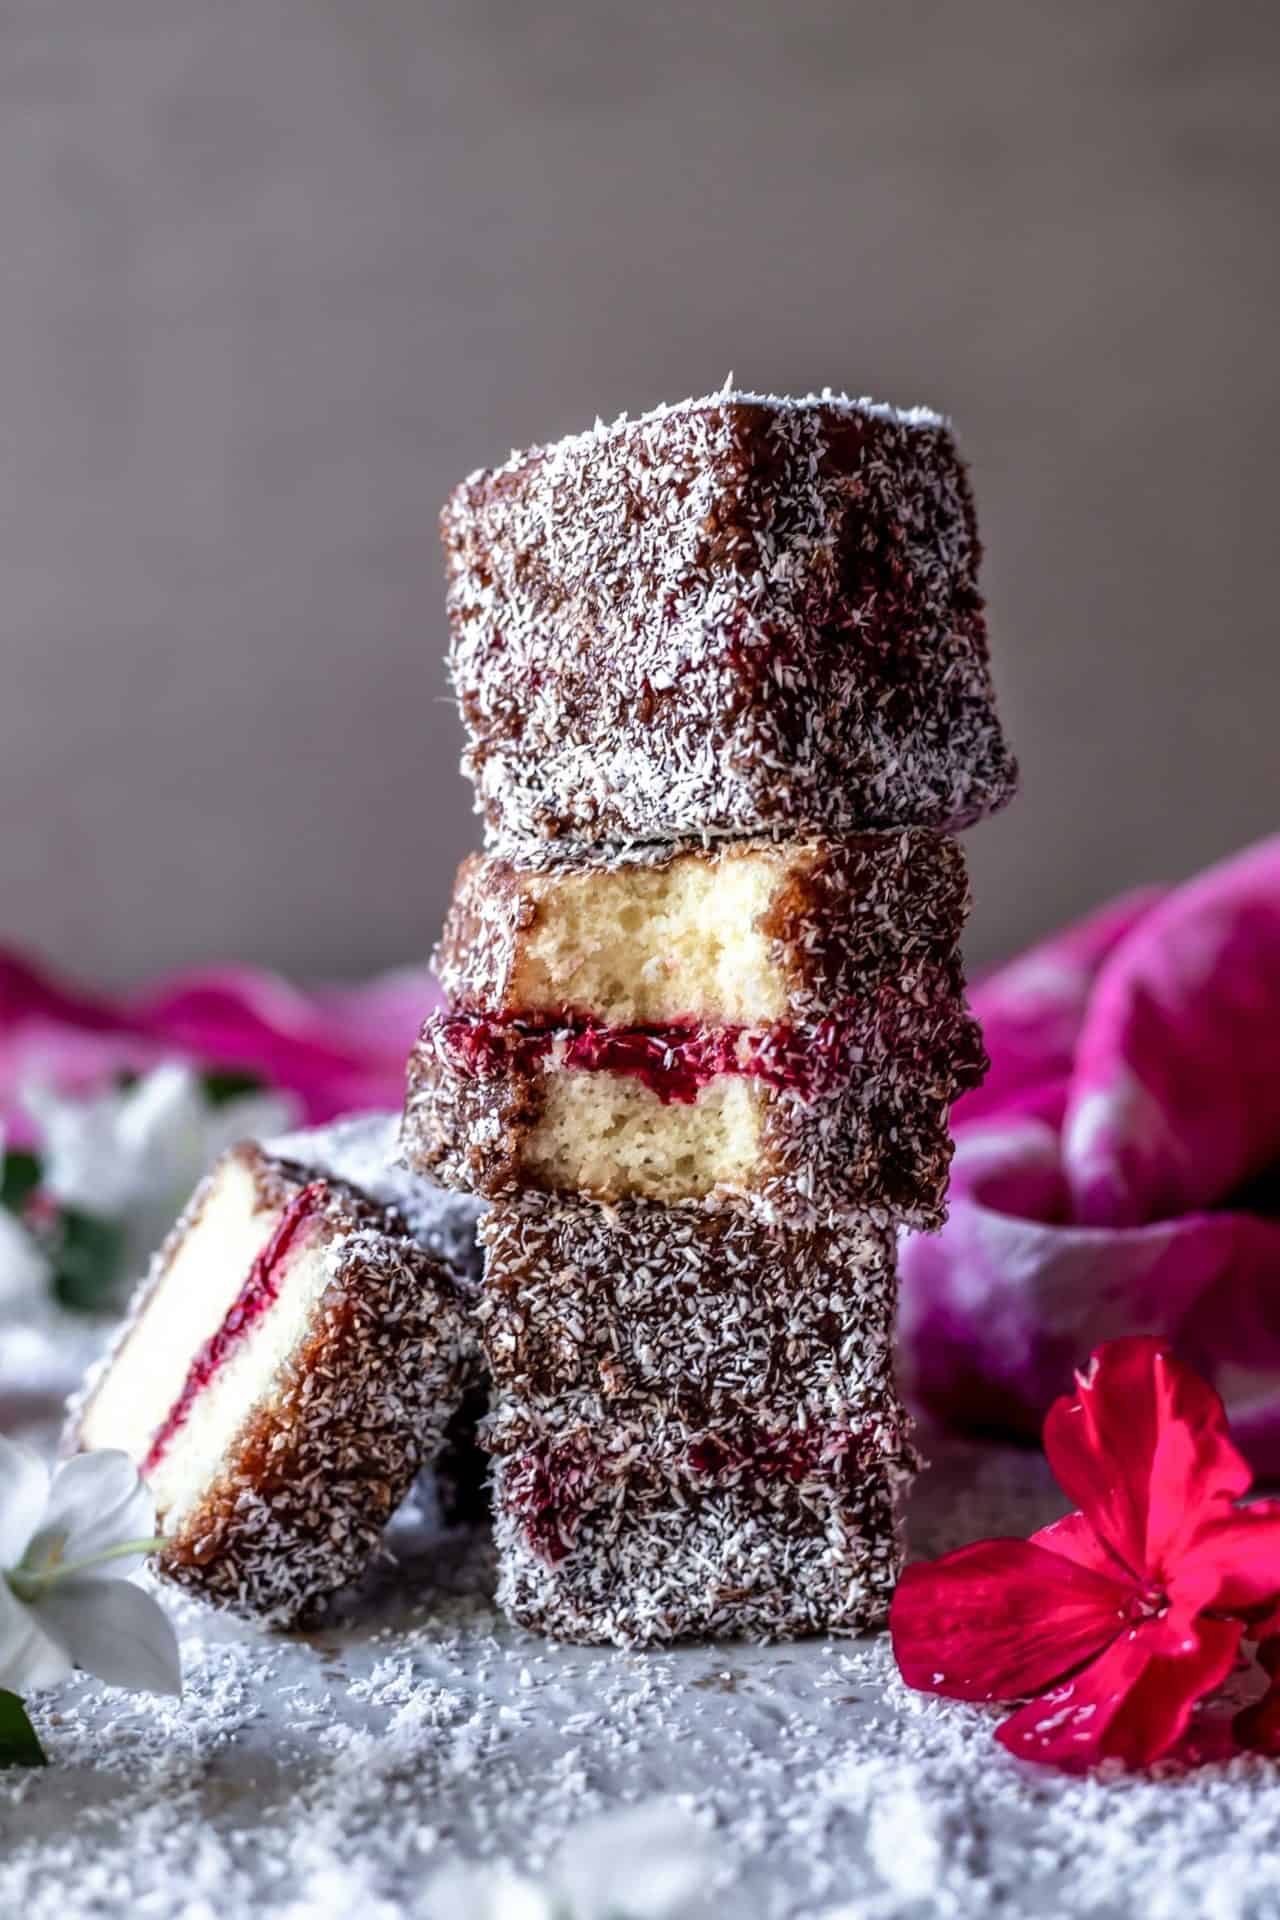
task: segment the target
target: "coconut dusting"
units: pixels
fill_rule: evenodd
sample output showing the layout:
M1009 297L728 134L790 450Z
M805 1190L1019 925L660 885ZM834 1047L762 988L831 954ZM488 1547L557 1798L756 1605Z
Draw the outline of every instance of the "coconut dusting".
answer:
M451 494L443 513L453 679L469 741L464 759L494 849L560 840L583 843L699 840L710 834L970 824L1011 797L1017 773L996 716L976 574L980 551L968 479L949 431L937 417L828 396L793 403L729 391L520 454L496 471L474 475Z
M1257 1757L1143 1777L1073 1780L1024 1767L993 1745L990 1713L909 1693L896 1679L886 1638L809 1641L774 1651L733 1642L637 1655L555 1647L505 1624L492 1607L492 1556L477 1536L432 1536L410 1510L390 1536L397 1557L345 1600L343 1622L312 1638L268 1639L180 1603L188 1695L176 1705L74 1683L33 1701L33 1716L52 1763L46 1772L0 1774L0 1900L26 1920L81 1920L128 1911L156 1920L303 1920L359 1911L364 1920L514 1918L540 1909L498 1903L517 1875L554 1887L565 1841L582 1849L605 1815L663 1798L707 1834L702 1891L677 1910L696 1920L985 1920L991 1913L1103 1920L1140 1910L1145 1920L1271 1920L1280 1910L1280 1769ZM918 1486L912 1510L917 1547L931 1553L987 1533L1023 1534L1061 1509L1039 1457L950 1449ZM642 1892L663 1844L652 1823L611 1833L614 1896ZM574 1909L575 1920L605 1920L602 1898Z

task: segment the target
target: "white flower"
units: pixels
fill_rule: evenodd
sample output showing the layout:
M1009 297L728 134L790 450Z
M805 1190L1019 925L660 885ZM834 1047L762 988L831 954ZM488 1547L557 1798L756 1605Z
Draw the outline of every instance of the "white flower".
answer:
M0 1205L0 1309L23 1308L43 1298L49 1282L49 1264L38 1243L14 1213ZM0 1161L3 1160L4 1142L0 1134Z
M243 1138L260 1138L280 1131L297 1121L297 1105L287 1094L253 1094L213 1106L205 1096L198 1072L185 1063L171 1062L156 1067L131 1086L86 1096L66 1096L42 1085L22 1089L23 1104L41 1129L42 1188L60 1204L122 1225L125 1234L124 1261L130 1276L140 1272L171 1226L194 1186L226 1147Z
M672 1800L660 1799L586 1823L565 1841L545 1883L540 1884L515 1873L509 1866L456 1868L438 1877L428 1890L427 1914L444 1920L465 1912L469 1920L673 1920L695 1897L709 1892L720 1860L719 1849L704 1827Z
M180 1656L173 1628L155 1598L131 1582L154 1543L154 1507L128 1455L110 1449L83 1454L63 1464L53 1477L37 1455L0 1435L0 1688L20 1694L58 1683L78 1666L110 1685L162 1693L181 1694Z

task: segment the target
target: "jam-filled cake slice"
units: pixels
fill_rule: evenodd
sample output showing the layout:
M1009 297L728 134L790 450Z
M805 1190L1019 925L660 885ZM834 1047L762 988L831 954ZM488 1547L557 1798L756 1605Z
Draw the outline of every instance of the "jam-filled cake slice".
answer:
M406 1164L488 1197L532 1189L611 1202L637 1196L669 1204L742 1200L780 1220L859 1210L928 1226L942 1218L950 1153L949 1106L986 1064L965 1000L957 947L969 900L964 864L955 840L923 830L849 837L603 854L545 867L483 856L464 862L436 957L450 1009L428 1020L410 1061L403 1141Z
M472 1322L477 1283L476 1203L393 1169L394 1121L381 1117L290 1138L280 1150L247 1143L227 1152L197 1190L141 1287L122 1335L71 1411L66 1438L69 1448L120 1447L132 1457L154 1493L163 1544L156 1570L212 1602L276 1625L295 1624L364 1568L377 1549L383 1528L421 1466L432 1461L481 1368Z
M980 553L971 489L948 425L935 414L829 395L795 400L728 390L520 453L459 485L442 511L453 678L469 740L464 759L492 845L666 841L769 830L843 832L884 825L965 826L1008 801L1017 775L997 717L977 575Z
M979 1029L966 1007L958 965L917 967L900 982L879 984L825 1022L800 1027L615 1029L592 1024L506 1020L483 1015L437 1015L428 1020L410 1059L402 1143L407 1164L458 1187L491 1197L531 1189L614 1202L638 1196L666 1203L748 1204L768 1218L799 1221L858 1211L928 1229L944 1219L950 1158L949 1112L960 1092L979 1081L986 1065Z

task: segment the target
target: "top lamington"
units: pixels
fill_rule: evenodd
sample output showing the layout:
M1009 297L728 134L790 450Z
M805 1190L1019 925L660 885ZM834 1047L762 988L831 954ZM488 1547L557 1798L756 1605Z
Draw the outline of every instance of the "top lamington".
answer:
M457 487L442 512L451 632L450 665L469 740L464 759L492 847L682 841L722 834L899 826L963 827L1005 803L1017 776L996 715L977 572L980 553L970 485L946 423L934 414L827 395L796 401L727 391L521 453Z

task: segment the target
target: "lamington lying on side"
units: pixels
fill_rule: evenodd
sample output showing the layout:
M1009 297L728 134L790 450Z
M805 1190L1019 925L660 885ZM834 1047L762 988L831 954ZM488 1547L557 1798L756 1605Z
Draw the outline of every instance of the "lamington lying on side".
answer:
M476 1203L393 1168L395 1121L373 1116L264 1147L248 1143L230 1150L201 1184L141 1286L122 1336L72 1408L65 1438L69 1450L120 1447L131 1456L154 1493L163 1545L154 1563L158 1572L220 1606L283 1627L312 1616L329 1594L361 1572L377 1550L383 1529L419 1469L436 1455L481 1366L472 1319L477 1288Z
M921 831L599 856L539 870L505 860L465 862L437 958L451 1010L430 1018L411 1057L403 1139L407 1164L489 1197L531 1188L611 1202L637 1196L667 1203L744 1198L768 1217L799 1220L852 1209L928 1227L942 1219L950 1154L949 1106L986 1066L979 1035L965 1003L957 946L969 895L956 842Z
M843 832L879 825L965 826L1006 802L1017 774L996 715L977 572L980 554L971 490L949 429L937 415L827 395L796 401L728 390L525 452L457 487L443 511L453 678L469 739L463 767L474 780L491 844L697 840L712 834Z

